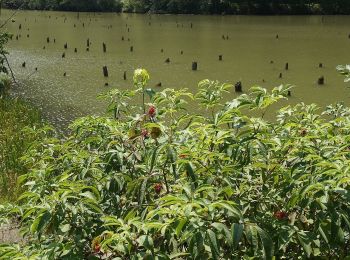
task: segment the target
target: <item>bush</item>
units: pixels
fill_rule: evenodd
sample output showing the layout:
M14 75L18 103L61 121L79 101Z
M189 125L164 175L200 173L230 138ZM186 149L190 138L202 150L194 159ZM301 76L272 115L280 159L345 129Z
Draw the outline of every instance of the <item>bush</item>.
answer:
M281 86L270 91L254 86L248 94L244 94L229 102L223 104L223 96L232 89L232 85L206 80L199 83L198 93L194 95L184 90L167 89L157 93L147 87L149 76L145 70L136 70L134 78L135 89L128 91L113 90L102 97L111 100L109 108L114 117L83 117L72 124L70 136L64 140L47 137L30 149L24 158L30 171L18 179L28 190L19 198L19 206L1 208L3 219L12 216L20 217L22 230L28 242L26 246L6 245L0 247L0 255L20 259L34 258L61 259L236 259L252 257L258 259L284 258L289 259L317 257L344 258L349 250L350 213L349 196L349 159L350 109L340 104L328 107L321 113L316 105L301 104L280 109L275 121L267 121L264 117L270 106L287 95L291 86ZM184 108L194 101L204 115L191 114ZM133 100L143 100L140 106L130 106Z

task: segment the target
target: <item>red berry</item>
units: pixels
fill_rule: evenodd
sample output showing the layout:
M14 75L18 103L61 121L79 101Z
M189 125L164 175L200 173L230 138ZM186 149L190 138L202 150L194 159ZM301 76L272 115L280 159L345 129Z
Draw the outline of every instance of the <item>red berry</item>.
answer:
M158 184L155 184L154 188L156 193L159 194L161 192L162 188L163 188L161 183L156 183Z
M101 246L98 244L97 243L94 247L94 251L95 253L99 253L100 252Z
M288 214L286 212L282 211L277 211L273 214L275 215L273 216L279 220L283 220L287 218L288 216Z
M154 117L156 114L156 108L154 106L150 106L152 107L149 107L148 114L150 117Z

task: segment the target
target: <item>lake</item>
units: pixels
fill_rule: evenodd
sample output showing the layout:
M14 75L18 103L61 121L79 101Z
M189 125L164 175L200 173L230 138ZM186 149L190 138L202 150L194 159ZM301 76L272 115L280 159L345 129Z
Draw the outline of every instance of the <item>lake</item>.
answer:
M6 26L7 31L14 35L8 46L10 62L17 78L23 84L14 87L14 92L39 106L55 125L65 125L74 118L83 115L104 113L106 105L101 101L96 99L97 95L113 88L132 88L132 70L141 67L146 68L151 74L150 86L156 89L169 88L187 88L194 92L199 81L207 78L232 83L242 81L244 91L257 84L268 88L289 83L295 85L289 102L317 103L322 106L339 101L349 102L350 91L335 70L336 65L350 63L349 16L218 16L162 15L78 13L36 11L19 11ZM2 10L1 17L3 23L14 11ZM319 87L316 80L323 75L325 79L325 85ZM103 77L102 68L105 64L108 68L109 78ZM198 62L198 71L191 71L192 61ZM86 50L88 38L90 42L89 52ZM285 63L289 64L289 69L285 70ZM154 87L160 82L163 87ZM125 70L127 79L122 78ZM103 42L107 50L103 52ZM222 62L218 59L222 54ZM237 95L232 92L232 98ZM164 62L169 58L170 63ZM67 49L63 48L67 42ZM22 67L24 61L26 66Z

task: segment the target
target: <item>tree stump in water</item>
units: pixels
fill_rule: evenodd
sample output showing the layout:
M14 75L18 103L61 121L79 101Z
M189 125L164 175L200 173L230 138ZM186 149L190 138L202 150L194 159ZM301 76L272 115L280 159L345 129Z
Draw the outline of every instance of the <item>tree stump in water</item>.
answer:
M196 62L192 62L192 69L193 71L197 71L198 67L198 63Z
M219 55L219 61L222 61L223 60L223 56L221 55Z
M23 62L22 65L23 68L27 67L26 66L26 62Z
M108 77L108 70L107 66L103 66L103 73L104 77Z
M323 68L323 64L321 63L319 63L319 68Z
M282 78L282 73L280 73L279 76L279 78Z
M290 97L291 96L291 92L292 91L288 90L287 95L288 96Z
M106 45L107 44L103 43L103 52L106 53L107 48L106 50Z
M75 47L74 52L77 53L77 48L76 49Z
M90 41L88 37L87 42L87 47L90 47Z
M286 63L285 66L285 70L288 70L289 68L289 63Z
M325 81L324 76L321 76L318 80L318 85L324 85Z
M240 81L236 83L235 86L235 92L242 92L242 85L241 81Z
M47 43L50 43L50 39L51 38L47 37Z
M123 78L125 80L127 80L126 73L126 71L124 71Z
M132 45L130 48L130 52L133 52L134 49Z
M170 63L170 58L167 58L165 61L165 63Z
M63 53L62 56L62 58L65 58L65 53Z
M64 45L64 49L67 49L68 48L68 44L66 42Z

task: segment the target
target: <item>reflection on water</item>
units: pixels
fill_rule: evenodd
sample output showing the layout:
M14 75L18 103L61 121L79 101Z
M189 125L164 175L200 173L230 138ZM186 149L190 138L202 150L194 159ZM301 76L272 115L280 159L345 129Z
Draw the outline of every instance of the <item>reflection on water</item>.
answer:
M109 14L20 11L7 26L7 30L15 35L9 45L11 63L19 80L24 83L21 87L17 87L16 92L37 104L45 111L50 111L51 118L59 125L64 124L77 116L89 114L100 114L104 112L105 104L95 98L98 94L114 87L125 88L132 87L132 73L135 68L144 67L148 69L152 78L150 85L155 86L161 82L162 87L180 88L185 87L195 91L198 80L207 78L234 83L242 80L244 90L255 84L270 88L283 83L291 83L297 85L292 94L291 103L303 101L307 103L316 102L323 105L338 101L349 101L349 91L335 70L336 65L349 63L350 31L348 27L350 16L291 16L276 17L240 16L143 15L129 14ZM12 11L4 10L1 16L2 22L11 15ZM323 87L317 85L317 79L324 75L326 83ZM106 65L109 71L109 78L103 77L102 68ZM198 61L198 71L191 71L192 61ZM107 52L103 53L103 43L106 44ZM287 61L289 65L288 71L284 70ZM91 42L87 52L87 39ZM126 70L127 80L122 79ZM323 63L323 68L319 68L319 63ZM25 60L26 68L21 66ZM224 59L219 62L219 55ZM67 42L67 49L63 48ZM169 58L170 62L164 62Z

